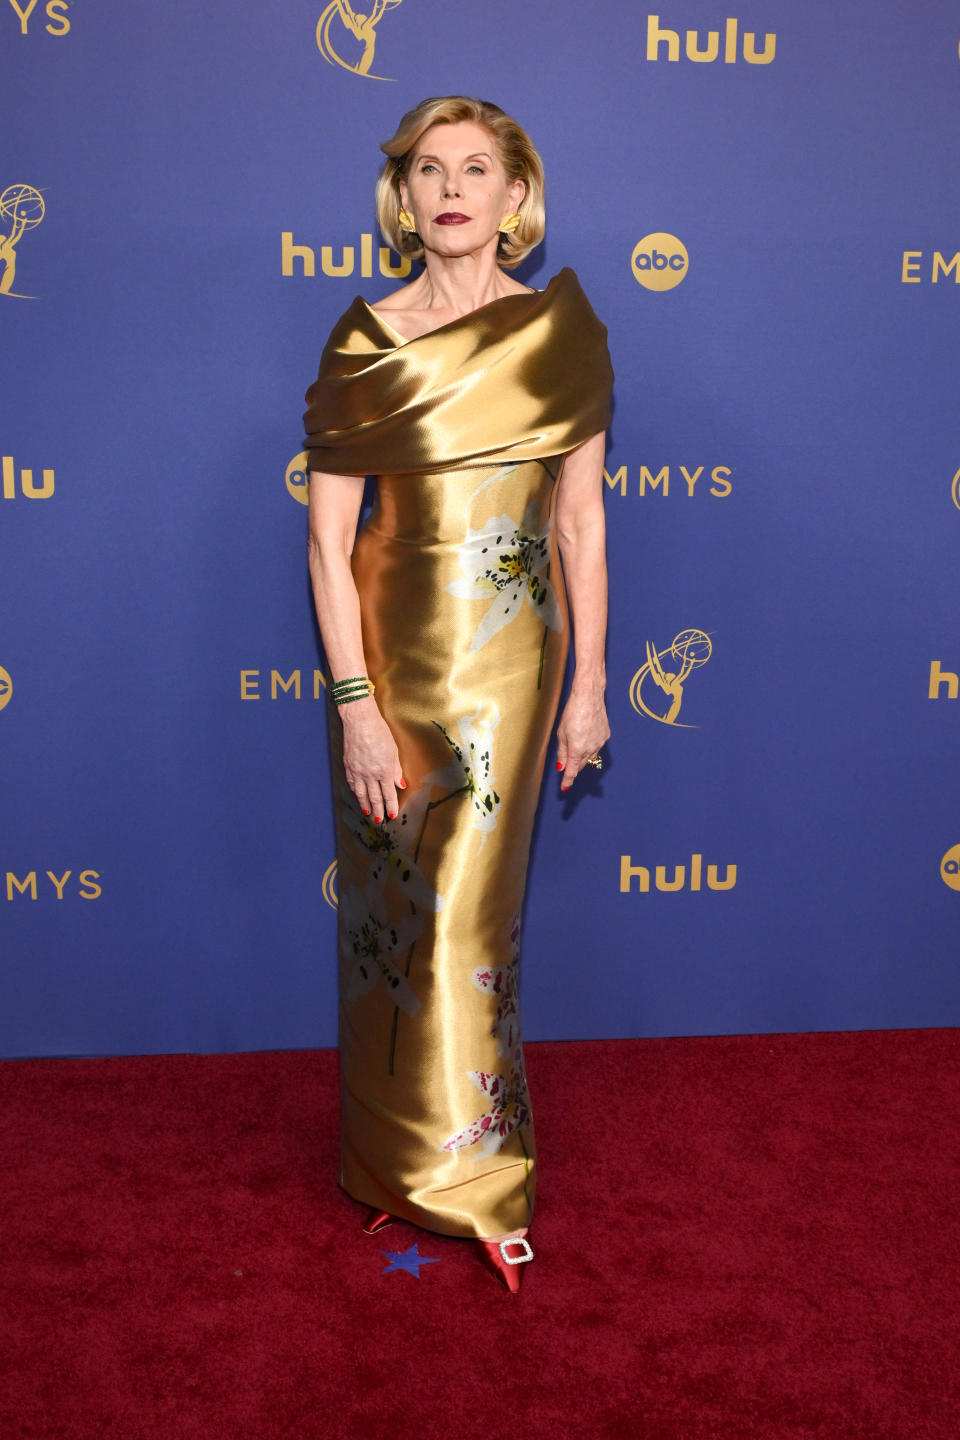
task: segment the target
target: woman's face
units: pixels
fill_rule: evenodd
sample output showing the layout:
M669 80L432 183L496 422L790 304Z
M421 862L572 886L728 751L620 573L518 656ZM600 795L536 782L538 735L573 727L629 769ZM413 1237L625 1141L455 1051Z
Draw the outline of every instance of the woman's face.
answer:
M522 179L509 184L492 135L483 127L471 121L433 124L416 142L405 179L399 185L403 208L413 213L415 227L427 250L451 256L468 254L495 244L501 219L517 210L526 190Z

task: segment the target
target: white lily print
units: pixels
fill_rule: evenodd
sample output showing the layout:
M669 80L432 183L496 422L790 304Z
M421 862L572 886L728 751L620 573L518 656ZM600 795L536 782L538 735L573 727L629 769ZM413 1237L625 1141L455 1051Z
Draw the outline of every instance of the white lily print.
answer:
M531 1111L522 1055L518 1047L510 1075L505 1076L476 1071L468 1071L468 1076L482 1093L490 1098L491 1102L489 1109L451 1137L439 1149L454 1150L468 1147L480 1142L478 1157L488 1157L497 1153L507 1138L516 1130L530 1121Z
M531 500L519 525L508 514L492 517L477 531L468 525L466 538L459 548L459 560L465 575L445 586L448 592L462 599L489 599L491 603L471 638L470 651L474 653L514 619L526 600L546 626L555 629L563 628L555 593L546 575L550 556L550 521L544 531L538 528L538 504Z
M341 789L341 810L346 828L359 844L373 858L369 873L372 881L379 882L385 878L392 878L408 898L421 908L436 912L443 908L444 900L428 883L412 854L430 794L430 785L417 786L403 801L398 814L392 822L387 817L378 825L359 811L353 791L345 783Z
M490 719L481 720L483 705L479 704L474 713L456 718L462 744L456 741L440 721L432 721L443 734L456 757L456 763L444 770L433 772L424 778L424 784L446 785L452 790L469 790L473 807L474 824L482 830L481 846L485 843L486 835L497 824L500 796L494 788L493 747L493 732L501 718L497 704L490 705Z
M395 1004L409 1015L414 1015L420 1008L420 1000L394 958L415 940L424 922L419 914L412 913L395 920L389 920L381 886L368 881L364 887L353 886L346 890L340 901L342 921L341 950L354 961L346 989L346 999L351 1002L370 992L382 978Z

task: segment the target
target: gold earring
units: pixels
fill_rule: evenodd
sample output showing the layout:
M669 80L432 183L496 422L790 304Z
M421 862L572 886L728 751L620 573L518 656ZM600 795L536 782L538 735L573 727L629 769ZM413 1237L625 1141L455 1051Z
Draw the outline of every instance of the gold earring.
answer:
M520 216L519 212L515 212L504 217L499 224L499 231L506 233L514 232L518 228L520 221Z
M398 217L400 226L403 230L410 232L415 232L416 228L413 215L404 208L400 208Z

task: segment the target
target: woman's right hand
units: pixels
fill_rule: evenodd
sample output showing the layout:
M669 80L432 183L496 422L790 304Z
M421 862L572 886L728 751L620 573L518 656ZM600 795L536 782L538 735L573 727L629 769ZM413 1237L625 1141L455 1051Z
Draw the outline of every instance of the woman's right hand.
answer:
M340 705L338 709L343 725L343 756L346 778L365 815L371 815L375 823L381 823L385 816L395 818L399 807L397 788L405 788L396 742L372 694L361 699Z

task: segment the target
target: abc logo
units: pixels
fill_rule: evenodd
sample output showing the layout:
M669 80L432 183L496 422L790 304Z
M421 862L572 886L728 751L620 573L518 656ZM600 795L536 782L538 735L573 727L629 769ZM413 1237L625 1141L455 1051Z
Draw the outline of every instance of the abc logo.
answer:
M0 667L0 711L11 701L13 691L12 680L8 672L2 667Z
M941 877L948 886L956 891L960 891L960 845L955 845L945 854L941 863Z
M309 479L308 456L307 452L300 452L289 463L286 469L285 478L286 488L291 496L304 505L308 505L309 497Z
M688 267L688 253L683 243L673 235L657 232L646 236L636 245L631 258L631 266L635 279L648 290L665 291L676 287L685 277Z

